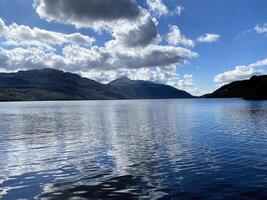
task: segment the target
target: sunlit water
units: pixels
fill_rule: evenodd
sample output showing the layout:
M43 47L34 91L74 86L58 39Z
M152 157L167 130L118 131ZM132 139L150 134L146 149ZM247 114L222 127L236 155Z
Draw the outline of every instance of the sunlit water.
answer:
M141 199L179 199L183 200L236 199L267 199L267 101L246 101L235 99L223 100L210 100L197 99L193 100L154 100L55 102L38 102L0 103L0 199Z

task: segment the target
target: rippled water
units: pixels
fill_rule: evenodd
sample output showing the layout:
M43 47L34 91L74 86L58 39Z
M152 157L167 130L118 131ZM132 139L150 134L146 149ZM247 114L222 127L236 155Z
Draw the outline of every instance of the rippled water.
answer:
M246 101L235 99L208 100L197 99L191 100L88 101L74 102L40 102L0 103L0 199L137 199L191 199L195 200L208 199L267 199L267 101Z

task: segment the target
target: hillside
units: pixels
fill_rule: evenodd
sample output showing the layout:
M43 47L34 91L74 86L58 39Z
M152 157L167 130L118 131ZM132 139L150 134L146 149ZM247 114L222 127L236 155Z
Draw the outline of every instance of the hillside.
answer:
M0 101L12 101L19 100L23 101L32 100L72 100L95 99L112 99L125 98L125 96L117 91L117 90L108 86L86 78L82 78L81 76L71 73L68 73L61 71L53 69L43 69L39 70L20 71L16 73L0 73Z
M0 73L0 101L27 101L50 100L96 100L119 99L136 99L159 98L188 98L192 96L186 92L178 90L170 86L152 83L153 82L139 81L135 81L119 79L114 81L109 84L102 84L93 80L88 79L72 73L51 69L42 69L36 70L20 71L16 73Z
M267 75L264 75L260 76L254 76L249 79L250 80L236 81L229 84L225 85L212 93L202 96L205 98L234 98L255 99L259 99L259 100L263 99L267 99Z
M182 90L179 90L175 88L168 85L154 83L149 81L133 80L128 79L127 77L123 77L123 78L118 79L111 82L108 84L110 85L117 88L124 94L128 97L130 98L137 99L154 99L173 98L192 98L194 97L190 94Z

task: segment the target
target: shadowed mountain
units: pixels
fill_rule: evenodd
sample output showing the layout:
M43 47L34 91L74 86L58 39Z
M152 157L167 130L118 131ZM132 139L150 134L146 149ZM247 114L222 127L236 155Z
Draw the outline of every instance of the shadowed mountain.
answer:
M131 81L128 79L124 82L123 79L119 79L108 84L102 84L93 80L88 79L72 73L51 69L42 69L38 70L20 71L16 73L0 73L0 101L22 101L45 100L95 100L118 99L151 98L185 98L192 97L191 95L183 91L178 90L170 86L155 84L151 82L139 81ZM124 87L123 83L128 83L124 85Z
M207 98L234 98L255 99L259 99L259 100L263 99L267 99L267 75L264 75L260 76L254 76L249 79L250 80L237 81L233 82L222 87L210 94L207 94L202 97Z
M97 82L86 78L83 78L77 74L69 73L53 69L43 69L39 70L20 71L16 73L0 73L0 101L24 100L69 100L102 99L114 99L125 98L125 96L119 92L115 88L111 88L110 86L103 84Z
M168 85L159 84L148 81L135 80L131 80L127 77L123 77L121 78L113 81L108 84L119 89L120 91L128 97L134 99L154 99L175 98L192 98L194 97L190 94L182 90L179 90L175 88Z

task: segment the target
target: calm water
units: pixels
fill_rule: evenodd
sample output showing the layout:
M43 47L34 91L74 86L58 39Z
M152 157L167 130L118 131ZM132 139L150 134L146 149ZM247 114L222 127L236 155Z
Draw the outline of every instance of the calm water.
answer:
M157 100L58 102L0 103L0 199L144 199L178 199L182 200L237 199L267 199L267 101L219 100L199 100Z

